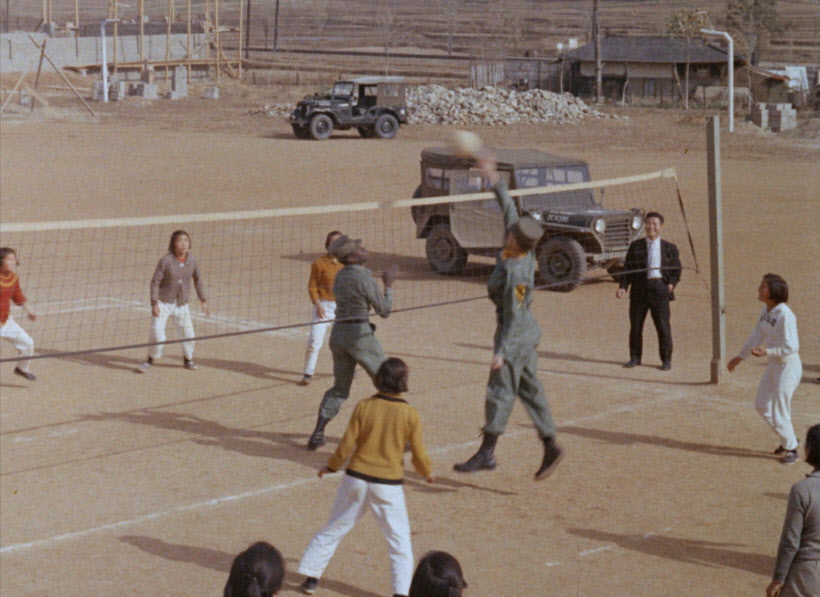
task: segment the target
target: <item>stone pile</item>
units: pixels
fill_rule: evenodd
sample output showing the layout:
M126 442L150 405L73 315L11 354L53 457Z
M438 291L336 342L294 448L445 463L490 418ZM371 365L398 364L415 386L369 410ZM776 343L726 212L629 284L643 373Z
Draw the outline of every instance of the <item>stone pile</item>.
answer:
M529 123L577 123L585 118L617 118L594 109L570 93L559 94L539 89L522 91L490 86L479 89L465 88L451 89L438 85L407 87L408 121L412 124L426 123L464 125L501 125ZM295 106L287 104L265 105L264 107L249 110L251 114L260 114L287 119Z
M539 89L522 91L490 86L479 89L466 88L450 89L437 85L426 85L407 89L408 117L410 123L434 123L464 125L503 125L529 123L576 123L587 117L607 118L611 116L594 109L578 98L568 93L559 94Z

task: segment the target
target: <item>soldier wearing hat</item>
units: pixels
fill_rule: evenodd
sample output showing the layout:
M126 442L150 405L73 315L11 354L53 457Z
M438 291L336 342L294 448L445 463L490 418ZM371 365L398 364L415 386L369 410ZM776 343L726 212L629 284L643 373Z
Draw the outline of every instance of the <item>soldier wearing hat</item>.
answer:
M541 480L549 475L562 457L563 451L555 442L555 430L546 396L537 374L537 348L541 334L538 324L530 310L534 285L535 262L534 249L543 234L542 226L531 217L520 217L503 181L498 174L495 157L485 150L477 159L477 164L491 184L504 217L506 236L505 249L498 255L496 266L488 282L488 293L496 308L497 325L494 337L494 350L485 401L485 422L481 447L468 461L454 465L454 470L461 472L495 469L494 448L499 435L504 432L516 395L522 400L544 446L544 452L541 464L535 475L535 480Z
M328 246L328 251L345 266L336 274L333 290L336 300L335 320L330 334L329 345L333 357L334 385L326 391L320 404L317 422L307 444L308 449L314 450L325 443L324 430L327 424L338 412L343 402L349 395L356 365L360 364L372 378L386 357L374 333L376 327L369 322L370 307L382 318L387 318L392 310L393 296L392 288L397 274L397 267L393 265L387 267L383 273L384 293L380 291L369 270L364 266L369 256L360 239L352 239L342 234Z

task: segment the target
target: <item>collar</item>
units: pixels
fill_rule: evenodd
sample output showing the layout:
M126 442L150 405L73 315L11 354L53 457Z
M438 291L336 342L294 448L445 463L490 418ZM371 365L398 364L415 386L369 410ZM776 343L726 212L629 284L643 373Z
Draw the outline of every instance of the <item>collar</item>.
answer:
M384 392L379 392L372 397L382 399L393 402L399 402L406 403L407 401L401 398L400 394L395 394Z
M503 260L504 259L514 258L518 258L522 257L530 251L525 250L519 251L514 251L510 249L505 248L502 252L501 256Z
M820 478L820 469L815 469L813 472L805 476L808 478Z

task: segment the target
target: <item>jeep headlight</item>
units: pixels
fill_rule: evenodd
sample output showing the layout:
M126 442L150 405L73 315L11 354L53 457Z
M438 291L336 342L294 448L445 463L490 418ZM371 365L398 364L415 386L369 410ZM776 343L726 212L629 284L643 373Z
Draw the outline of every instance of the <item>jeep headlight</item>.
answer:
M529 217L539 222L543 220L542 215L541 213L533 211L528 213Z
M636 214L632 217L630 222L630 226L633 232L638 232L643 224L643 219L641 215Z
M606 230L606 223L604 219L599 218L594 221L593 227L596 233L600 235L604 234Z

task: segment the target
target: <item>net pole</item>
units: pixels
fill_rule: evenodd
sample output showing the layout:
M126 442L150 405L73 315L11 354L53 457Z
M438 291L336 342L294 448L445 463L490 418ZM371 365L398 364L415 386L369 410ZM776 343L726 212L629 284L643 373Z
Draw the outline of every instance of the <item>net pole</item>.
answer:
M720 130L719 116L711 116L707 122L707 155L709 206L711 278L712 353L710 382L718 385L724 380L725 374L724 360L725 352L725 305L722 220L722 196L720 154Z

